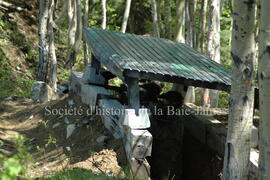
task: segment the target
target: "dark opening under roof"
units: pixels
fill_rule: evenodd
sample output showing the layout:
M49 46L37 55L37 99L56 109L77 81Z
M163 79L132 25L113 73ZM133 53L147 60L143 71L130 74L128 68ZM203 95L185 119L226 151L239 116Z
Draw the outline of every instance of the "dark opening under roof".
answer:
M121 78L127 76L136 78L172 82L201 87L229 91L231 83L231 72L227 70L221 65L207 58L186 44L173 42L173 41L161 38L156 38L111 31L98 28L84 28L84 36L88 45L91 47L93 55L112 72Z

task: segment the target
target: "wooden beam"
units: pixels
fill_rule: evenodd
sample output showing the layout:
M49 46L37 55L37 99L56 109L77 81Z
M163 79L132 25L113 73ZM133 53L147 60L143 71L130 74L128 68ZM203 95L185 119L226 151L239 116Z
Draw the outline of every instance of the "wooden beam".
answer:
M166 75L156 74L148 72L149 73L129 70L125 70L123 73L124 76L127 76L131 78L136 78L148 80L157 81L167 82L184 84L184 85L188 86L192 86L206 88L220 90L225 91L229 93L230 91L230 85L223 84L219 83L215 83L211 82L203 81L188 79L179 77Z

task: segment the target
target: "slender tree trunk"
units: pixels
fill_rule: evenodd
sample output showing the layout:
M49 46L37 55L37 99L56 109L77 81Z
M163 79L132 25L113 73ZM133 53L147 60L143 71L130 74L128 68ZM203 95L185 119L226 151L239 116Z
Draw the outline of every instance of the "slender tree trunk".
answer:
M152 13L153 25L153 35L156 37L160 37L158 22L158 18L157 9L156 0L151 0Z
M208 33L207 52L207 56L218 63L220 63L220 0L211 0L210 9L209 21L208 26ZM210 90L209 95L210 99L210 103L211 107L217 107L218 105L218 91L216 90Z
M162 0L157 0L157 9L158 23L159 27L160 37L164 37L165 33L164 23L163 22L161 9L162 9L163 6L164 8L164 1Z
M208 4L208 0L202 0L201 10L200 15L200 31L198 41L198 47L200 50L200 52L204 54L205 52L205 38L206 22L207 18L206 14ZM201 97L201 105L204 106L210 106L209 89L200 89L202 90ZM209 17L210 19L210 16Z
M106 20L107 22L107 18L106 15L107 17L106 12L107 14L106 5L106 0L102 0L102 29L106 29L106 24L107 24Z
M47 40L47 30L48 32L47 26L49 15L49 0L40 0L39 3L39 62L38 67L37 80L46 82L46 80L48 65L48 56L49 46Z
M126 5L124 15L122 24L121 28L121 32L125 33L126 31L128 21L130 12L131 0L126 0Z
M259 77L260 99L260 110L261 114L260 125L260 135L259 148L260 152L259 161L259 180L270 180L270 113L269 109L270 105L270 94L269 96L270 88L270 49L270 15L269 11L270 7L270 0L261 0L260 32L259 45Z
M55 20L55 24L58 24L62 22L68 14L68 0L65 0L62 9L61 7L61 11L57 19ZM58 4L60 4L59 2Z
M77 25L76 34L75 49L76 55L80 52L80 48L82 39L82 15L81 4L81 0L76 0L77 17ZM76 61L76 58L75 59Z
M165 38L172 39L172 35L171 26L172 22L171 7L171 1L165 1L165 20L166 18L165 25L165 31L166 33Z
M76 5L75 0L68 0L68 17L69 25L68 34L68 38L69 46L72 47L74 46L75 41L75 37L77 25L76 16L77 14L76 9Z
M49 85L56 94L57 90L57 60L55 50L54 39L54 35L53 24L54 26L53 17L55 16L53 16L55 9L55 4L54 0L50 0L49 15L48 29L49 43L49 70L48 79Z
M184 26L185 10L185 0L177 0L176 7L176 26L175 41L178 42L185 43L184 30Z
M198 45L200 48L201 53L204 53L205 49L204 51L205 45L205 38L206 22L207 18L206 13L207 15L206 11L207 11L208 0L202 0L202 5L200 15L201 16L200 19L200 34L199 41Z
M233 61L233 67L231 91L229 113L228 130L225 148L225 153L223 169L223 180L247 180L249 173L250 143L251 133L253 121L254 86L253 84L254 72L255 46L254 30L255 26L255 1L235 1L233 9L233 19L232 44L231 54Z
M185 7L185 21L187 32L186 42L189 46L193 47L193 34L194 12L194 0L186 0ZM194 103L195 101L195 88L193 86L189 86L184 101L184 103Z
M83 26L86 27L88 26L88 22L89 10L89 0L84 0L84 13L83 22ZM88 45L85 41L85 39L83 44L84 54L84 63L86 67L89 63L89 49Z
M176 42L185 43L184 28L185 9L185 0L177 0L176 5L176 25L175 40ZM181 96L185 97L185 94L182 94L183 90L182 92L183 86L182 84L173 84L172 90L175 91L177 91L183 95Z

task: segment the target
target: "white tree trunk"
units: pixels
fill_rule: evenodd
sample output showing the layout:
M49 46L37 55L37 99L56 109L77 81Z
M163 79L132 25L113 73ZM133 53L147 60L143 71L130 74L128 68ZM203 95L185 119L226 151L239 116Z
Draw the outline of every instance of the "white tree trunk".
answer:
M102 0L102 29L106 29L106 24L107 18L106 15L107 17L106 12L107 14L106 10L107 12L106 7L106 0Z
M48 79L49 85L56 94L57 90L57 60L55 51L54 38L54 34L53 27L54 23L53 20L53 16L55 9L55 4L54 0L50 0L49 15L48 29L49 43L49 68Z
M194 0L186 0L185 7L185 21L187 32L186 42L189 46L193 47L193 34L194 12ZM195 101L195 88L193 86L189 86L184 101L184 103L194 103Z
M218 63L220 63L220 0L211 0L210 9L209 21L208 26L208 33L207 52L207 56ZM217 107L218 105L218 91L216 90L210 90L209 95L210 99L210 103L211 107Z
M201 15L200 24L200 30L201 32L199 33L200 35L198 43L198 47L200 48L201 53L204 53L205 51L205 37L206 23L207 17L206 19L208 0L202 0L202 5L200 15ZM209 89L202 89L201 100L201 105L204 106L210 106ZM211 18L211 16L208 17Z
M89 0L84 0L84 10L83 25L84 27L88 27L88 23L89 9ZM86 67L89 63L89 49L88 45L85 41L85 39L83 44L84 54L84 63Z
M160 37L164 37L165 31L163 20L161 10L163 6L164 8L164 0L157 0L157 8L158 24Z
M68 4L68 18L69 22L68 37L69 46L72 47L74 46L75 42L75 37L77 26L77 15L76 4L75 0L67 0L69 1Z
M126 0L126 5L124 15L122 24L121 28L121 32L125 33L126 31L128 21L130 12L131 0Z
M184 30L184 26L185 10L185 0L177 0L176 9L176 26L175 41L178 42L185 43Z
M205 37L206 23L207 17L206 19L207 15L206 17L207 13L207 10L208 0L202 0L202 5L200 15L201 15L200 24L200 36L198 45L200 48L201 53L204 53L205 51ZM209 17L211 17L210 15Z
M77 21L77 25L75 41L75 54L76 52L75 58L76 56L80 51L80 47L82 38L82 17L81 4L81 0L76 0L76 4L77 16L76 15ZM76 58L75 59L76 61Z
M47 30L48 32L47 26L49 15L49 0L40 0L39 3L39 62L38 67L37 80L46 82L46 80L48 65L48 54L49 48L47 40Z
M231 91L229 113L228 130L225 148L225 153L223 169L223 180L247 180L249 173L250 143L251 133L253 121L254 86L253 84L254 72L255 46L254 30L255 26L255 1L235 1L233 11L233 19L232 44L231 52L233 61L233 67Z
M176 42L185 43L184 30L185 6L185 0L177 0L176 5L176 27L175 40ZM186 94L184 94L182 90L183 85L181 84L173 84L172 90L175 91L177 91L182 94L182 95L184 98Z
M270 89L270 16L269 12L270 6L270 0L261 0L260 34L259 43L259 67L258 74L259 78L260 98L260 110L261 114L260 125L260 135L259 148L260 152L259 163L259 180L270 180L270 113L269 109L270 105L270 93L269 95Z
M153 35L156 37L160 37L158 22L158 18L157 9L156 0L151 0L152 15L153 25Z

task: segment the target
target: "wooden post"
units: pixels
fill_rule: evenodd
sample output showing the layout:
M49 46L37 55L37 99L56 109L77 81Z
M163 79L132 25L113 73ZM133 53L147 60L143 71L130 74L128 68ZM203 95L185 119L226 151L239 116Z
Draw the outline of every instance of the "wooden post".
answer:
M100 74L99 73L101 66L100 62L98 61L96 57L92 54L91 67L92 67L96 69L96 74Z
M138 110L140 107L139 86L139 80L136 78L134 78L126 77L125 80L128 87L128 104L130 108L133 108Z

